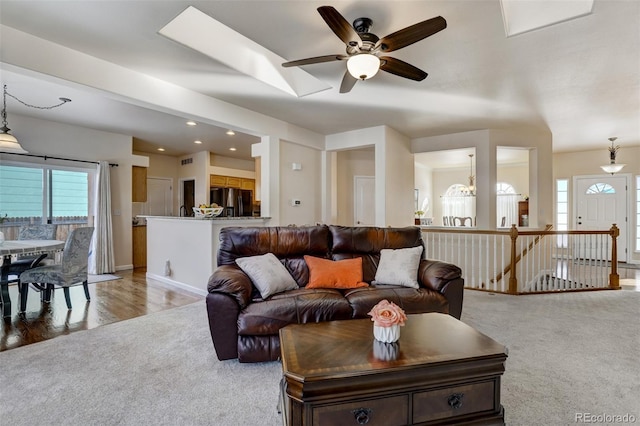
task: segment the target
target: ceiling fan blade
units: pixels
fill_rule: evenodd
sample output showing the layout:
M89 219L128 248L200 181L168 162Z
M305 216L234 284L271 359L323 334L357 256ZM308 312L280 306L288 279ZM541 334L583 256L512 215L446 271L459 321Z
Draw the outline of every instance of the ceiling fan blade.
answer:
M330 6L322 6L317 9L323 19L336 35L346 44L352 46L362 46L362 41L359 35L348 21L334 8Z
M351 75L348 70L345 73L341 83L340 89L340 93L346 93L350 92L358 80Z
M328 55L308 58L286 62L281 65L284 67L289 67L305 65L311 64L328 62L347 59L349 56L338 54L333 55Z
M443 17L439 16L418 23L388 35L379 40L377 44L382 52L389 52L403 48L432 35L448 27L446 21Z
M380 57L381 63L380 69L398 76L417 81L421 81L425 79L428 74L420 69L408 63L392 57L384 56L385 57Z

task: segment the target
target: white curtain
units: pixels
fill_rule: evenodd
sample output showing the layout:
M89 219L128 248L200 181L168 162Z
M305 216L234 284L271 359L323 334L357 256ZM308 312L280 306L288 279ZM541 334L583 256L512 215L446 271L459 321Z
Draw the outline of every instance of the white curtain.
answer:
M97 168L97 174L95 196L95 230L92 239L89 257L89 274L102 274L115 272L115 266L112 231L111 202L110 175L110 164L106 161L100 161Z
M442 202L443 216L448 217L468 217L475 218L475 196L442 196ZM449 222L448 226L453 226L453 224Z
M496 210L497 214L497 227L501 227L510 228L512 224L518 225L517 203L521 196L517 194L498 194L496 198L497 202ZM502 220L504 217L504 225L502 225Z

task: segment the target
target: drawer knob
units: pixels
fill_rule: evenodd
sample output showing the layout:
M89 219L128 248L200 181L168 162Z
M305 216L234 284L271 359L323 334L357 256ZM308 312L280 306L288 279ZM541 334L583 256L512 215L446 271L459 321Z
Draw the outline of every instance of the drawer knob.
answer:
M358 424L366 424L369 422L370 418L369 416L372 412L372 410L368 408L360 408L358 409L352 411L352 412Z
M465 394L461 393L455 393L451 395L450 395L447 400L448 404L454 409L458 409L463 406L462 400Z

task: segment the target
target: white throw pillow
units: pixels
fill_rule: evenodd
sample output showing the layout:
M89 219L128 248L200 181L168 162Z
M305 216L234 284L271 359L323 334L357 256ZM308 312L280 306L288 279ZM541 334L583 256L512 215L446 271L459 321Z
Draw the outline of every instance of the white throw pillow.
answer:
M382 249L379 264L376 273L374 283L379 284L398 285L415 288L419 288L419 284L417 280L418 273L423 247L418 245L417 247L400 249Z
M236 263L250 278L253 283L259 291L263 299L265 299L274 294L288 290L297 289L298 285L285 267L273 253L268 253L263 255L240 258L236 259Z

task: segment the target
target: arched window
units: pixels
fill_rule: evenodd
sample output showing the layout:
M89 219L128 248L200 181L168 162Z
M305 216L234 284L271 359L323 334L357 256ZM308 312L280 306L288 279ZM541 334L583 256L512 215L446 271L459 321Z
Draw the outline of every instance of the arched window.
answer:
M596 183L589 186L586 191L586 194L590 195L595 194L615 194L616 192L614 188L610 185L606 183Z
M516 194L515 190L512 185L502 182L498 182L496 185L496 190L498 195L505 194Z

